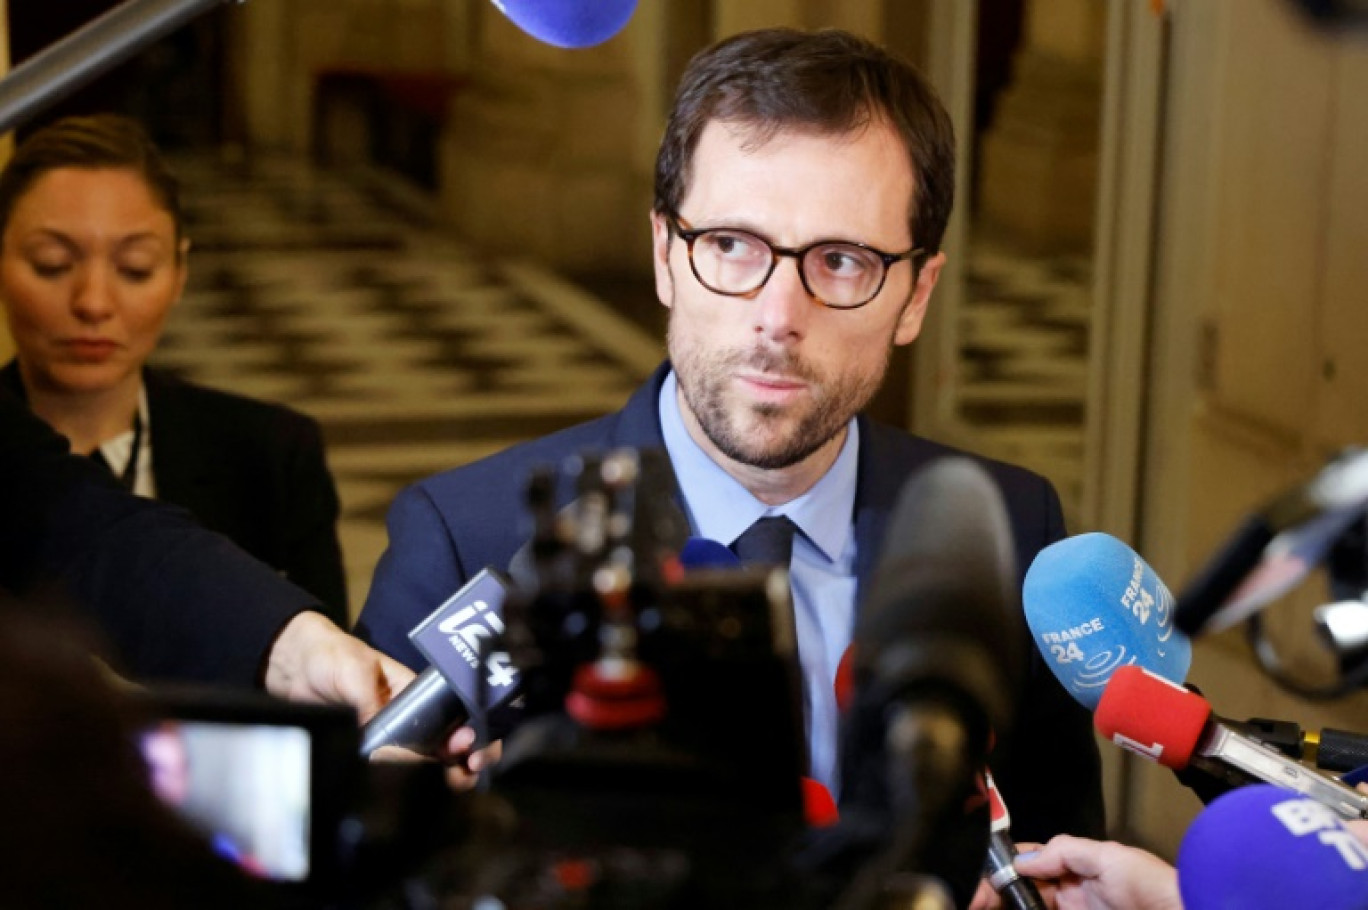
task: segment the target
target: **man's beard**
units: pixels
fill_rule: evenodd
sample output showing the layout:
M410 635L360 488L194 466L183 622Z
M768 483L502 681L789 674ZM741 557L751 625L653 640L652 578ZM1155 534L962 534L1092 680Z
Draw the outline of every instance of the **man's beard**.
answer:
M671 318L667 344L683 397L707 437L720 452L738 463L765 470L783 469L801 462L832 440L877 392L887 368L891 344L880 349L881 363L871 373L847 373L825 383L811 366L785 352L760 347L717 354L701 353L695 345L682 349ZM748 432L744 421L732 417L727 408L727 393L733 375L742 368L793 377L807 383L814 401L783 436L774 439L770 433ZM736 405L769 429L778 426L795 409L767 404Z

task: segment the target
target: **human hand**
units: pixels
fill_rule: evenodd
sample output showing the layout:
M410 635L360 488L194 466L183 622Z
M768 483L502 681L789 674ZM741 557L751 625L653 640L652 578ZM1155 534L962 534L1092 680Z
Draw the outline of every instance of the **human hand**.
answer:
M977 889L969 905L967 910L1002 910L1001 899L991 886L985 877L979 880Z
M368 721L377 711L414 678L412 671L342 630L320 613L305 610L292 618L277 636L268 655L264 683L266 691L275 696L294 701L351 705L357 710L361 723Z
M1059 910L1182 910L1175 869L1157 857L1145 851L1119 844L1061 835L1054 838L1038 851L1023 853L1014 864L1021 874L1054 882L1054 888L1040 890L1048 905Z
M1001 897L991 885L987 877L981 879L975 894L967 910L1004 910L1006 905ZM1046 906L1052 910L1056 907L1055 896L1055 884L1051 881L1031 879L1031 883L1039 894ZM1015 845L1019 852L1038 851L1042 845L1033 842L1020 842Z
M457 790L467 790L474 787L481 771L494 765L501 757L502 741L491 742L481 750L471 751L476 739L476 732L471 727L461 727L453 732L446 742L437 752L435 757L445 765L448 785ZM427 757L401 747L385 746L372 753L371 758L376 761L414 761L429 760Z
M351 705L357 710L361 724L366 722L416 677L410 669L346 633L321 614L305 610L284 626L269 652L264 682L267 692L287 700ZM494 743L481 750L470 752L476 737L472 729L464 727L455 731L437 754L446 765L447 782L458 791L473 787L481 770L494 764L501 755L501 743ZM404 749L389 747L374 752L373 758L380 760L422 760L422 756Z

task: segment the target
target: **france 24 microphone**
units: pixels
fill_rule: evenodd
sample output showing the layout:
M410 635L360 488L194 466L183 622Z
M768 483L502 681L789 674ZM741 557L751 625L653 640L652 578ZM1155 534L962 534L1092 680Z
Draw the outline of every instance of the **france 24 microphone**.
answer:
M524 32L541 42L561 48L584 48L602 43L621 31L635 11L637 0L492 0L493 5Z
M513 702L517 698L519 678L507 652L495 645L504 631L502 611L511 583L500 573L486 567L410 632L410 638L431 664L367 723L362 733L361 755L368 756L382 746L399 746L424 754L432 754L455 728L468 723L476 728L478 742L488 737L485 721L489 711Z
M1135 664L1178 684L1184 680L1191 664L1191 643L1174 625L1173 598L1161 580L1137 553L1117 539L1100 532L1068 537L1041 550L1028 568L1023 587L1023 607L1027 624L1042 655L1065 689L1086 708L1094 711L1113 673L1120 667Z
M1299 764L1258 741L1240 733L1213 716L1210 704L1198 694L1137 667L1123 667L1116 671L1095 711L1095 725L1101 735L1123 748L1177 771L1214 764L1213 772L1219 774L1225 768L1233 768L1244 775L1294 791L1317 801L1345 818L1368 818L1368 796Z
M1319 910L1365 910L1368 906L1368 851L1328 807L1270 785L1253 785L1220 796L1198 815L1182 839L1177 858L1178 882L1184 910L1315 908Z

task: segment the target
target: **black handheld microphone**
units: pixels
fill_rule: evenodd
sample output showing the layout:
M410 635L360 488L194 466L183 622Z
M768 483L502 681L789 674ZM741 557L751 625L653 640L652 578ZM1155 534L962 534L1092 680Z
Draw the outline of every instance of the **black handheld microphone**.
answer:
M989 797L990 819L989 848L984 871L989 883L998 894L1005 905L1013 910L1046 910L1047 906L1035 885L1029 878L1022 877L1015 868L1014 861L1018 854L1016 846L1010 835L1010 816L991 773L984 769L984 783Z
M432 754L454 729L469 722L476 729L478 742L487 739L486 719L489 711L512 702L518 695L519 673L499 643L504 629L502 611L511 587L508 579L493 569L483 569L410 633L410 638L432 664L367 723L362 733L361 755L368 756L382 746L396 745L424 754Z
M476 729L478 743L491 738L487 720L489 714L514 702L520 693L520 677L508 653L499 643L504 630L503 610L513 583L503 574L488 568L481 571L410 633L410 638L431 665L372 719L363 730L361 751L364 757L383 746L394 745L430 755L455 728L468 723ZM684 570L737 566L736 557L721 543L697 537L686 540L678 556ZM510 571L528 576L531 547L524 547L512 559Z
M889 877L913 871L939 875L961 905L967 904L978 884L987 847L987 818L963 808L977 792L976 770L986 765L991 729L1012 730L1026 666L1026 629L1019 605L1015 553L1005 505L994 481L976 461L958 457L939 459L910 480L897 500L853 638L854 701L843 720L843 824L848 814L886 824L891 845L883 857L860 874L848 895L853 907L887 885Z

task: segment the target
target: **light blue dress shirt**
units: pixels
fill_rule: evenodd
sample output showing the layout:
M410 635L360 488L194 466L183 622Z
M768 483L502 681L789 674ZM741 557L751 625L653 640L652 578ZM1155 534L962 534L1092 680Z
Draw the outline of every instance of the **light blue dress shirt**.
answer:
M810 776L824 784L834 796L839 795L838 711L833 688L837 667L852 638L856 590L855 559L857 545L853 529L859 442L857 422L852 418L844 444L834 464L807 493L773 508L758 500L708 456L687 432L679 406L675 373L669 373L661 387L659 409L663 439L681 490L693 534L730 546L758 518L785 514L797 526L790 572L803 691L805 731L809 749Z

